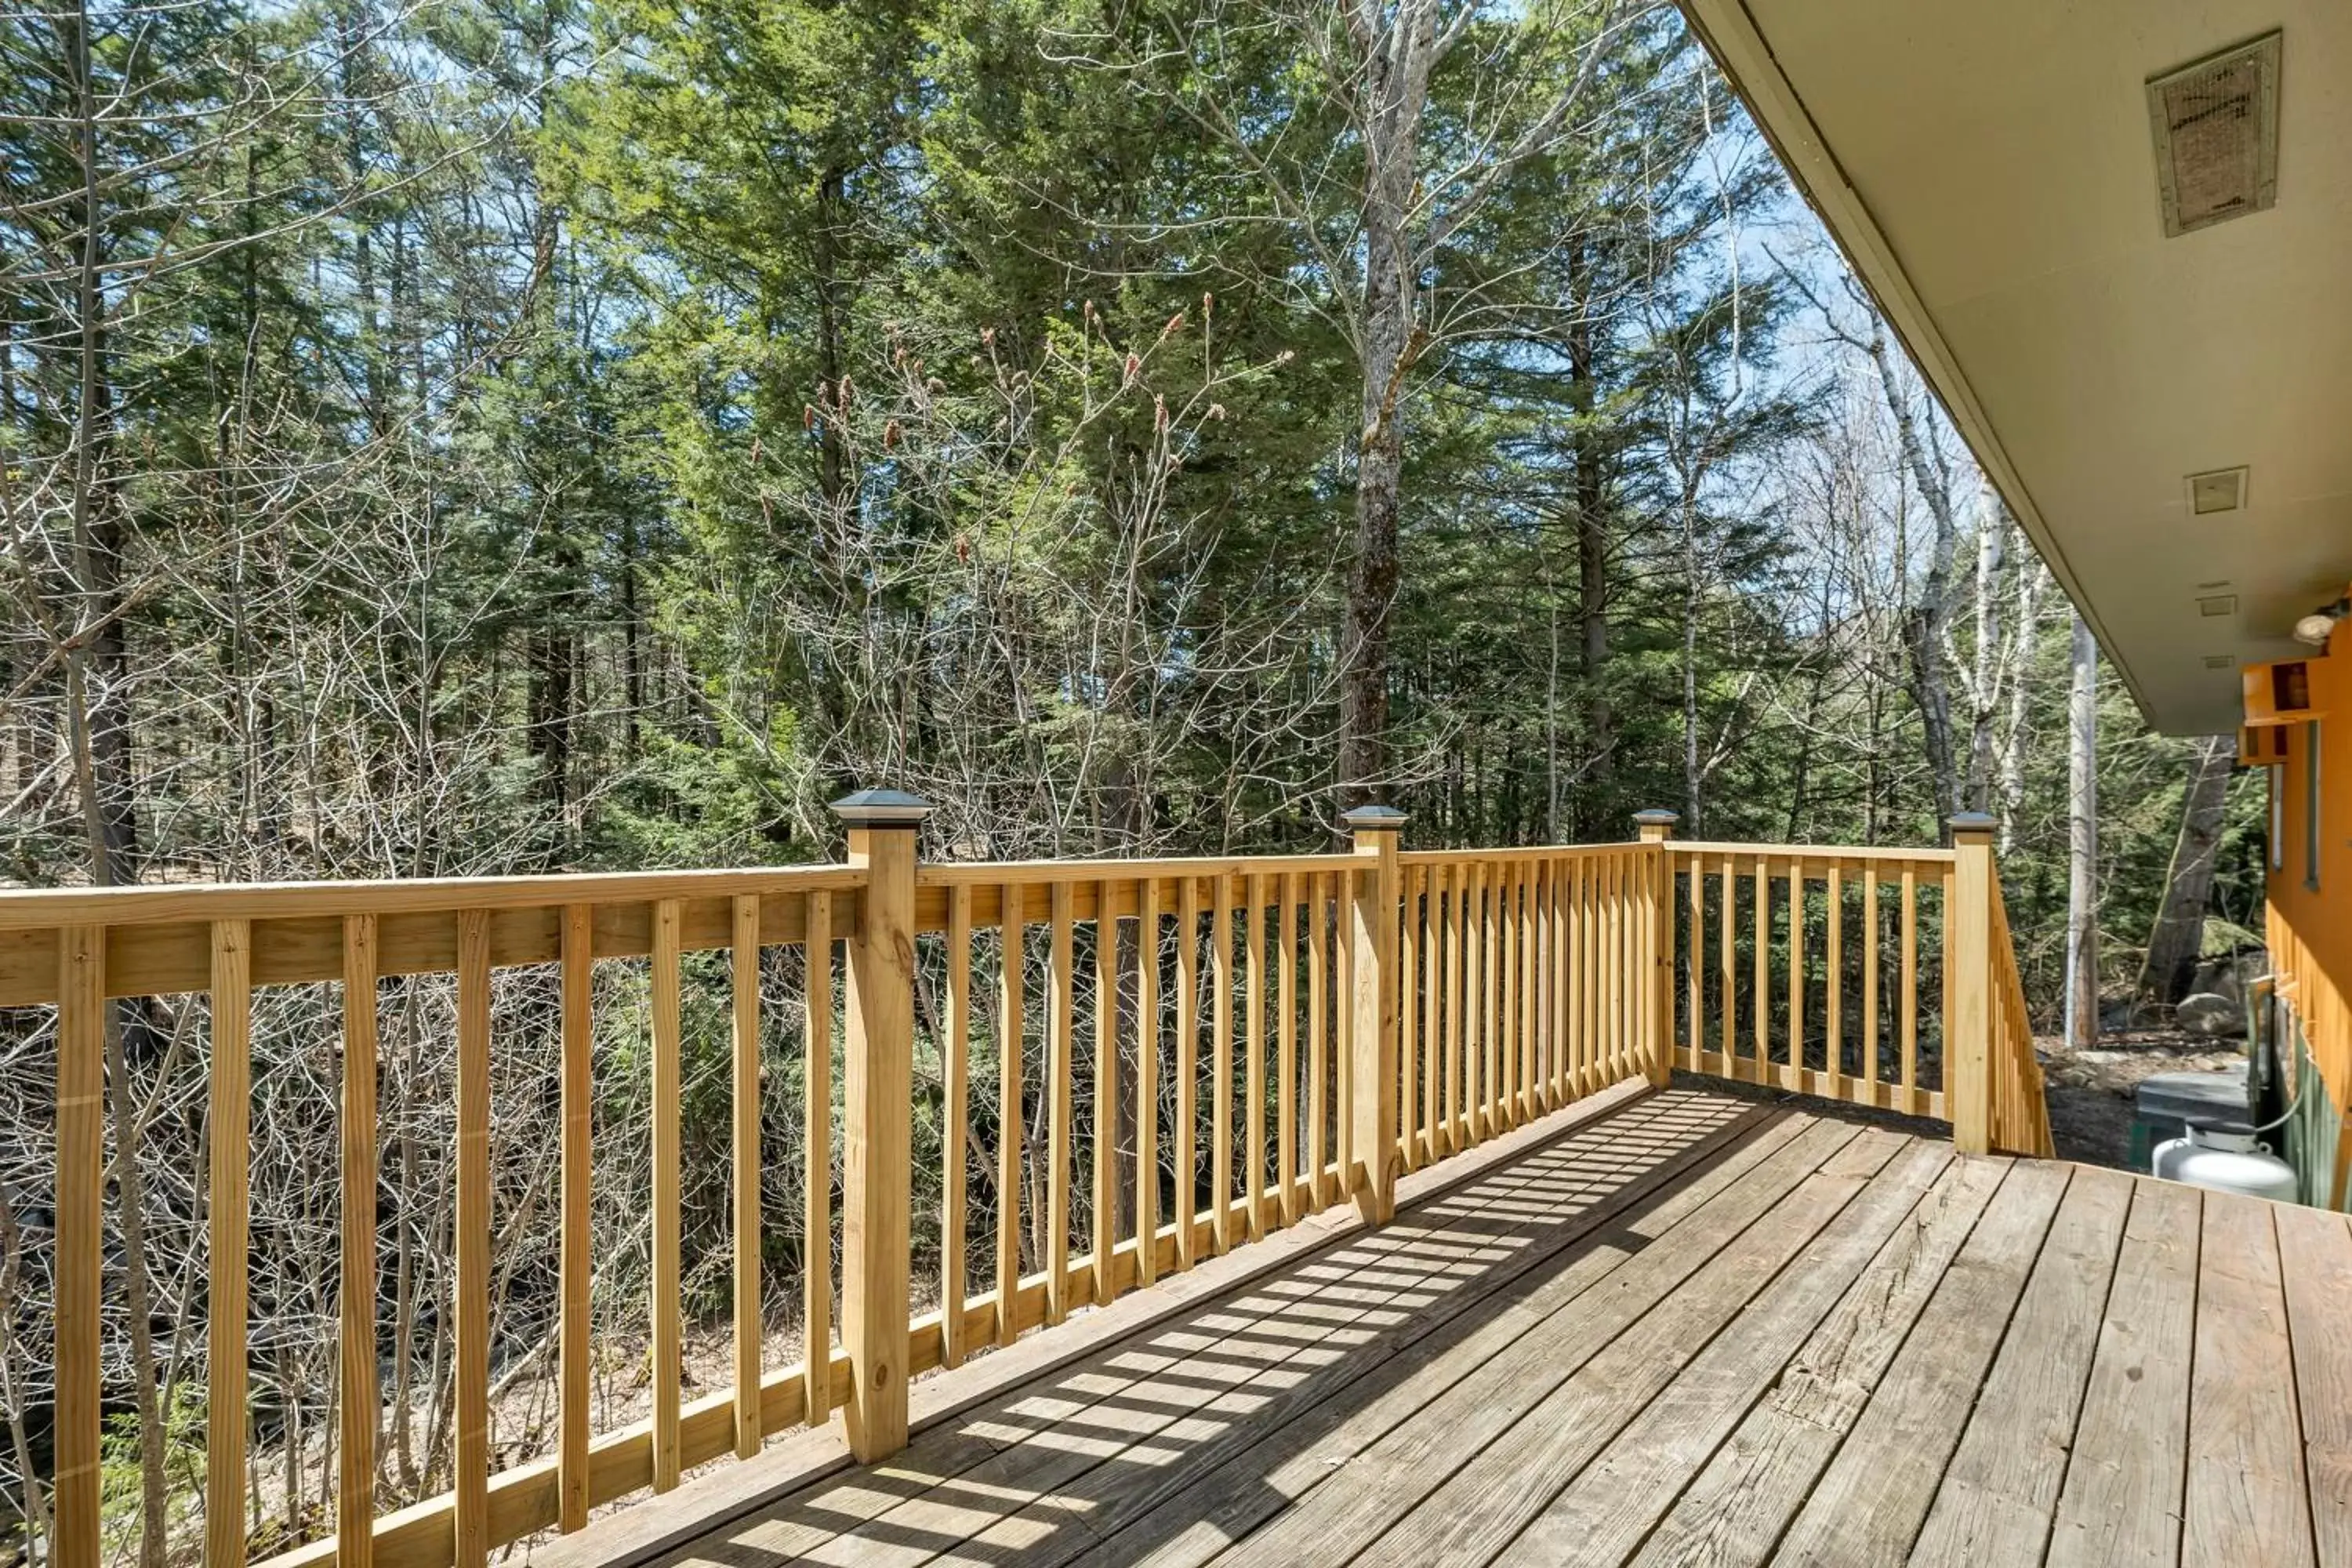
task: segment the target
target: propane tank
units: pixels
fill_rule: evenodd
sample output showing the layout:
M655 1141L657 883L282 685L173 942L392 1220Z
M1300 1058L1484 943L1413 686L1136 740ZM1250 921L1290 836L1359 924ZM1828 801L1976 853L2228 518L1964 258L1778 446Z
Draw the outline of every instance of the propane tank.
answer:
M2153 1153L2152 1169L2156 1176L2209 1189L2292 1203L2299 1201L2300 1184L2293 1168L2257 1140L2250 1124L2242 1121L2200 1118L2189 1121L2185 1136L2160 1143Z

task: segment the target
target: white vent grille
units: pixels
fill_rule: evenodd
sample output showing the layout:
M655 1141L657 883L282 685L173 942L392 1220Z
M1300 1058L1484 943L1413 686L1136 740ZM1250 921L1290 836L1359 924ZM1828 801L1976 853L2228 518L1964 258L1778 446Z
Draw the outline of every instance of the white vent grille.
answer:
M2242 467L2189 475L2186 479L2192 515L2201 516L2235 511L2244 507L2248 468Z
M2282 35L2274 33L2150 79L2146 86L2156 146L2165 234L2173 237L2273 206L2275 198L2278 100Z

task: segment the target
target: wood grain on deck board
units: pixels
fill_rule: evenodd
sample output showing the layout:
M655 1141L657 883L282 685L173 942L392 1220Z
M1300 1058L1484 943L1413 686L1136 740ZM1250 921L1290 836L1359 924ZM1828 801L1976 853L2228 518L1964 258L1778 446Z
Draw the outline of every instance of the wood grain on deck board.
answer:
M1786 1370L1682 1494L1635 1559L1642 1563L1723 1564L1762 1562L1856 1420L1948 1266L2004 1177L2006 1162L1967 1159L1948 1167L1911 1223L1888 1243L1819 1331L1800 1345Z
M2198 1189L2149 1180L2136 1184L2046 1562L2053 1568L2176 1563L2179 1560L2201 1205Z
M2200 1258L2197 1329L2192 1371L2182 1555L2187 1563L2307 1568L2314 1563L2301 1433L2272 1203L2235 1194L2206 1194Z
M1268 1378L1307 1382L1314 1364L1341 1368L1369 1341L1370 1314L1429 1306L1480 1272L1514 1267L1543 1236L1572 1236L1581 1212L1746 1122L1749 1109L1717 1097L1677 1093L1645 1102L1638 1115L1574 1128L1554 1144L1528 1152L1508 1169L1508 1192L1549 1197L1544 1214L1486 1217L1472 1195L1496 1173L1434 1195L1428 1207L1452 1206L1442 1217L1420 1210L1377 1232L1360 1233L1170 1323L1161 1323L922 1436L892 1460L785 1499L723 1532L756 1548L761 1558L910 1564L963 1545L1093 1466L1192 1418L1267 1418L1281 1392ZM668 1558L673 1563L717 1558L716 1535ZM1330 1298L1349 1291L1366 1299L1343 1307Z
M1918 1324L1776 1552L1775 1562L1839 1567L1902 1562L1923 1521L2066 1185L2071 1167L2028 1161L2013 1166L1921 1314Z
M1475 1366L1448 1359L1460 1380L1349 1461L1341 1472L1217 1561L1227 1567L1343 1560L1375 1539L1406 1506L1470 1457L1629 1326L1659 1309L1686 1279L1704 1269L1789 1194L1853 1143L1856 1129L1834 1121L1812 1121L1800 1135L1557 1313Z
M2313 1515L2315 1553L2320 1568L2352 1568L2352 1333L2347 1332L2347 1312L2352 1310L2352 1225L2344 1215L2284 1205L2275 1212L2305 1455L2306 1479Z
M1906 1142L1899 1134L1871 1128L1841 1150L1659 1305L1625 1329L1489 1443L1451 1443L1439 1466L1400 1479L1399 1493L1418 1500L1358 1561L1423 1568L1431 1562L1485 1561L1510 1541L1574 1473L1789 1262L1856 1197Z
M2084 1168L2077 1170L2048 1234L2042 1251L1910 1560L1920 1568L1959 1563L2038 1563L2045 1548L2066 1470L2135 1183L2120 1172Z
M1810 1342L1848 1290L1899 1238L1921 1234L1912 1218L1955 1158L1948 1146L1914 1142L1883 1173L1585 1467L1500 1556L1498 1563L1541 1565L1570 1561L1619 1563L1634 1552L1679 1492L1781 1374L1793 1354Z
M1611 1273L1627 1264L1797 1136L1811 1119L1791 1115L1774 1122L1607 1228L1584 1240L1529 1290L1486 1314L1466 1315L1413 1342L1377 1378L1366 1380L1281 1427L1251 1430L1248 1442L1140 1516L1114 1521L1118 1531L1087 1558L1092 1568L1195 1568L1326 1480L1343 1474L1347 1462L1460 1382L1465 1367L1482 1366Z

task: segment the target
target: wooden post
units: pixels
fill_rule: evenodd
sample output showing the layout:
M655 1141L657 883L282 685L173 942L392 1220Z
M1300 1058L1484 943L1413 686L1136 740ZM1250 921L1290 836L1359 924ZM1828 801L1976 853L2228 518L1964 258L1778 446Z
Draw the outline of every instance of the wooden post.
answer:
M1673 858L1664 847L1679 819L1676 812L1653 809L1634 814L1640 842L1650 847L1648 889L1637 914L1647 922L1641 946L1647 949L1650 972L1640 1000L1647 1077L1654 1087L1664 1089L1672 1079L1674 1048L1675 911Z
M101 1560L100 1444L101 1422L100 1322L104 1142L103 1125L106 932L102 926L65 927L58 933L58 1010L56 1093L57 1207L54 1289L55 1359L53 1519L49 1560L59 1568L97 1568Z
M1971 812L1949 819L1956 860L1951 889L1944 913L1944 944L1948 1001L1944 1031L1944 1085L1957 1152L1985 1154L1990 1150L1992 1089L1992 988L1991 940L1994 818Z
M1392 1216L1399 1163L1397 1089L1399 976L1396 965L1401 900L1398 849L1406 814L1387 806L1367 805L1347 812L1341 819L1351 832L1355 853L1368 863L1350 879L1351 1026L1346 1046L1351 1059L1349 1115L1352 1132L1350 1166L1344 1177L1361 1217L1369 1224L1383 1224Z
M842 1333L851 1369L850 1396L845 1414L849 1446L856 1460L872 1463L905 1447L908 1426L910 1163L916 829L931 808L918 797L891 790L866 790L834 803L833 810L849 827L847 862L867 872L848 943L844 1131L845 1184Z

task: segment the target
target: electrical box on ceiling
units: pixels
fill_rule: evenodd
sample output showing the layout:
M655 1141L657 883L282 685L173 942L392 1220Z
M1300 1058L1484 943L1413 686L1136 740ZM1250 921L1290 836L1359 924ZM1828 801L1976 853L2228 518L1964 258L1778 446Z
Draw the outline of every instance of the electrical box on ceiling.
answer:
M2325 661L2321 656L2245 666L2242 670L2244 725L2255 729L2306 722L2324 716L2315 705L2313 689L2314 667Z
M2284 765L2287 761L2287 739L2290 730L2286 725L2242 726L2239 734L2237 763L2241 767L2266 767Z

